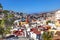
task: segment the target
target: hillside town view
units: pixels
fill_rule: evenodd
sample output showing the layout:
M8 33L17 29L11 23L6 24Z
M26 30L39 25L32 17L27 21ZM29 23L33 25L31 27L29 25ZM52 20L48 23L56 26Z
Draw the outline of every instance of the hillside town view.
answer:
M0 5L0 40L60 40L60 10L57 10L57 9L53 11L50 11L48 12L49 11L45 12L35 13L31 14L33 13L29 14L21 12L17 12L10 10L5 10L3 5L1 3Z

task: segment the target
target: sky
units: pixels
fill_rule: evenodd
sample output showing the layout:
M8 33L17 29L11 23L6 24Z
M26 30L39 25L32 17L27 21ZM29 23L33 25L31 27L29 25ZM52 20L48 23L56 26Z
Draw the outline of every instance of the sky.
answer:
M41 12L46 12L55 10L60 9L60 0L0 0L0 2L2 5L4 10L12 10L16 12L31 13L35 13L36 11L36 13Z

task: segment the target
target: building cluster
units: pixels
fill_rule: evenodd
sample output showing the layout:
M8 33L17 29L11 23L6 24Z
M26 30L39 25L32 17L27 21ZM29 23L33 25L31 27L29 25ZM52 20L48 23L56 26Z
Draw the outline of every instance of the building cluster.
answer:
M16 35L14 36L23 37L21 36L25 37L28 37L35 40L39 40L42 39L42 35L44 31L54 31L54 36L56 32L59 31L60 31L60 10L56 10L58 11L46 12L34 14L25 14L11 11L8 12L9 15L9 13L14 15L14 17L13 17L15 20L12 27L11 31L11 35ZM0 9L0 20L2 20L2 18L6 15L4 14L3 13L4 10L1 8ZM58 36L59 36L59 35L58 34Z
M11 35L12 34L19 36L29 37L34 39L35 40L40 39L38 40L42 39L40 37L42 33L43 35L43 32L48 30L49 31L54 31L54 36L56 32L59 31L60 31L60 10L56 10L58 11L48 12L37 14L35 14L31 15L31 14L24 16L26 17L20 16L23 17L19 19L14 21L14 25L11 31Z

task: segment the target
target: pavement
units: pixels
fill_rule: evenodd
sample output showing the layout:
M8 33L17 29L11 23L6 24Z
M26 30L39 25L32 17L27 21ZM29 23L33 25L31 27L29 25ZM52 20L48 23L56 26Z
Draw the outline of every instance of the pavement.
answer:
M29 40L29 38L23 37L18 37L20 38L15 38L3 39L4 40Z
M18 38L21 40L29 40L29 38L23 37Z

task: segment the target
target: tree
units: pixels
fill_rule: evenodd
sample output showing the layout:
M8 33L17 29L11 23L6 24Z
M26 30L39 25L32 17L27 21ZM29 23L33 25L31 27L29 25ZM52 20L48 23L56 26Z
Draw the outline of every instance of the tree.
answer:
M9 11L7 10L3 10L3 13L6 15L4 16L8 15Z
M23 16L23 13L21 11L20 15Z
M5 20L5 25L7 26L11 26L13 24L14 20L13 21L14 14L9 13L9 11L8 10L4 10L3 12L5 16L4 18Z
M0 14L2 14L3 7L0 2Z
M5 25L4 18L2 18L1 24L1 28L2 26L4 29Z
M3 8L2 4L0 2L0 8Z
M11 32L10 33L11 27L7 27L4 33L6 34L10 34Z
M4 19L2 19L0 25L0 36L1 34L3 38L4 31L4 26L5 28L4 24L5 26L4 21Z
M48 20L46 23L46 24L51 23L51 20Z
M2 38L4 34L6 34L10 33L10 30L12 25L14 21L15 20L12 20L14 16L13 14L10 14L8 10L4 10L2 13L4 14L4 18L3 16L2 20L0 20L0 35L2 35ZM0 8L3 8L1 4L0 3Z
M23 19L23 13L21 11L20 15Z
M2 36L1 39L3 37L4 31L4 27L3 29L0 25L0 36Z
M13 21L9 21L8 19L12 18L13 20L13 15L11 14L7 14L10 12L8 10L4 10L3 12L4 16L2 19L1 21L0 19L0 33L2 36L8 34L6 33L10 33L10 29L12 24L13 24ZM10 26L10 27L9 28L9 26Z
M42 36L43 40L52 40L53 36L53 32L45 31L44 32Z

